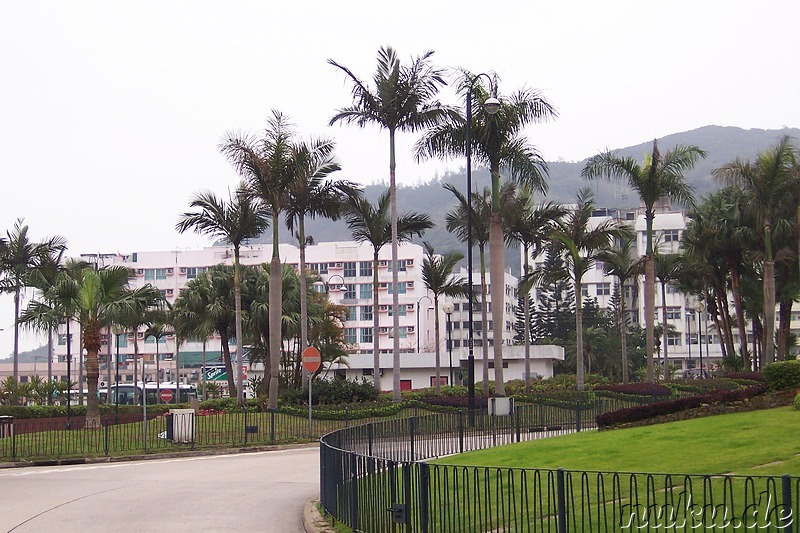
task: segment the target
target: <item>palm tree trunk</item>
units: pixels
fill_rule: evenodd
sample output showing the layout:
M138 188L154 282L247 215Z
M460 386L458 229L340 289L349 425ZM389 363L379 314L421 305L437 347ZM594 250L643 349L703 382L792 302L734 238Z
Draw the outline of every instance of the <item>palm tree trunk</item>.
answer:
M52 363L54 352L53 332L51 326L48 330L48 363L47 368L48 378L48 388L47 405L52 405L53 392L52 383L53 383L52 376Z
M653 358L654 346L655 295L655 264L652 255L645 256L645 283L644 281L645 315L646 349L647 359L647 382L654 383L654 362Z
M524 316L524 343L525 371L525 383L524 390L526 394L530 394L530 320L529 297L529 292L527 291L523 294ZM524 275L528 275L530 270L529 259L529 248L526 242L523 247L524 255Z
M379 330L380 326L379 305L379 289L378 266L379 262L378 257L378 249L374 249L373 258L373 285L372 289L373 293L373 384L378 393L381 391L380 358L380 342Z
M441 394L440 380L441 376L440 343L440 322L438 310L439 308L439 301L438 294L434 293L434 306L436 310L435 315L435 337L436 341L435 346L435 392L437 396Z
M503 339L502 335L504 323L504 245L502 220L498 205L498 212L492 212L490 227L490 267L492 314L493 347L495 372L495 391L498 396L505 396L503 368ZM496 205L493 198L493 211Z
M776 358L781 361L786 359L787 352L788 338L790 331L790 324L792 303L790 299L788 302L784 301L779 302L779 308L778 313L779 317L778 338L778 348Z
M112 364L112 346L113 342L112 339L111 328L109 327L106 334L107 342L107 385L106 387L107 393L106 397L108 406L112 403L111 392L111 380L112 372L111 374Z
M731 280L731 284L733 293L734 305L738 325L741 355L742 356L744 368L749 370L751 367L750 355L748 351L746 326L745 317L741 295L741 281L738 269L734 268L730 268Z
M19 360L19 324L20 294L21 290L19 282L15 285L14 300L15 316L14 327L14 337L13 360L13 376L16 383L19 384L19 372L18 368Z
M764 321L763 325L764 331L763 337L764 347L763 365L769 364L775 361L774 329L775 317L775 290L774 267L774 262L764 260L763 271L764 278L763 283L764 291Z
M488 334L488 311L487 298L488 292L486 278L486 262L485 245L480 245L481 281L481 319L483 338L481 343L482 353L482 387L483 397L488 398L490 393L489 382L489 349L487 340ZM471 323L469 327L474 327Z
M99 374L98 354L100 347L100 332L93 330L83 332L84 342L84 347L86 350L86 376L88 393L86 415L86 428L91 429L96 429L100 427L99 399L97 393Z
M583 333L582 323L583 321L582 298L582 283L580 279L577 279L575 285L576 313L576 384L577 390L582 391L584 390L585 377L584 364Z
M230 346L228 341L229 335L227 328L223 327L219 331L221 339L221 349L226 370L229 393L229 397L236 397L236 385L233 372L232 359L230 351Z
M203 389L202 398L204 402L207 398L207 392L206 369L206 341L204 338L202 345L202 367L203 371L202 378L202 385Z
M176 385L175 403L177 404L180 403L180 352L179 354L180 342L178 337L175 333L175 364L176 368L174 381Z
M393 345L393 402L401 402L400 379L400 346L399 323L399 300L398 285L399 281L398 248L397 207L396 190L395 130L390 128L390 195L391 217L391 250L392 272L392 305L393 313L392 317Z
M243 340L242 323L241 279L240 262L240 253L239 246L234 245L234 285L235 307L235 325L237 366L236 364L236 380L237 384L236 393L237 402L242 405L244 401L243 380L244 344Z
M78 357L78 405L83 406L84 404L84 384L85 380L84 361L83 350L79 350ZM79 346L84 346L84 337L83 328L79 332L80 343Z
M271 368L268 401L268 409L273 410L277 409L279 380L281 345L281 320L282 310L281 303L282 296L281 269L280 258L276 252L271 259L270 268L269 291L269 321L270 337L269 341L270 363Z
M138 379L138 360L139 356L138 343L138 338L136 330L134 328L133 332L134 340L134 384L135 388L134 393L134 403L136 406L141 399L140 397L137 402L137 396L138 392L137 388L139 380ZM144 369L142 369L142 381L141 379L143 385L142 389L141 394L144 394Z

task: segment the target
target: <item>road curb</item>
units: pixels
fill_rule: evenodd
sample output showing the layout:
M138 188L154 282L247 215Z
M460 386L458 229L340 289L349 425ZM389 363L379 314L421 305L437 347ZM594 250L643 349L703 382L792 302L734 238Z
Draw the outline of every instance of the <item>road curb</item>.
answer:
M303 516L303 526L306 533L336 533L336 531L328 519L327 519L318 511L319 498L314 498L305 504Z

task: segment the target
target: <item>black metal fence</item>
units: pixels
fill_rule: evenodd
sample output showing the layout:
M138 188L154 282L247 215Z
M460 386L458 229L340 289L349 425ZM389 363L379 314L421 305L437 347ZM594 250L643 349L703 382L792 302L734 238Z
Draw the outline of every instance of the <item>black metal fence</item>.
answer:
M328 513L356 531L484 532L491 531L559 532L676 531L708 530L721 531L792 531L794 517L800 510L800 477L744 476L602 472L436 465L419 461L465 451L592 428L597 411L612 406L595 403L567 407L552 405L518 405L512 416L490 416L483 412L430 415L400 420L373 422L333 432L321 438L321 503Z

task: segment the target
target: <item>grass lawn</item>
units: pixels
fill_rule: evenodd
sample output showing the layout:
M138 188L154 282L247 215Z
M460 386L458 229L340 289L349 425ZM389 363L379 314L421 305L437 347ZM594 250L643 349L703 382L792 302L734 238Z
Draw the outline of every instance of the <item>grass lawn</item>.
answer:
M789 474L800 475L800 412L791 407L723 415L643 427L599 432L585 432L472 452L432 461L437 464L549 469L563 468L569 470L667 473L732 474L757 476Z

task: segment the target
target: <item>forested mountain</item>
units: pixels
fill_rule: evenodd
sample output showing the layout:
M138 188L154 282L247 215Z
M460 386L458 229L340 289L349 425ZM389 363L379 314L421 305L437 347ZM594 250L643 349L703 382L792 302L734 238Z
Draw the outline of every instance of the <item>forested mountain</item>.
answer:
M696 145L708 152L707 158L700 161L694 170L687 174L688 181L695 187L698 199L717 188L710 171L738 158L753 159L757 153L773 146L781 136L788 135L800 141L800 128L787 128L776 130L751 129L747 130L735 127L707 126L698 129L666 136L658 139L659 148L663 153L677 145ZM437 250L463 249L464 245L444 229L444 215L455 205L452 195L443 188L443 184L450 183L461 188L465 187L466 178L465 169L455 172L449 172L422 185L405 187L399 186L397 191L398 209L401 213L412 210L429 213L437 227L427 232L423 239L431 242ZM549 190L545 200L568 203L573 202L577 191L588 184L579 176L586 160L578 162L549 162ZM589 184L595 192L598 206L613 208L638 206L638 196L619 183L594 181ZM312 236L316 242L348 240L350 233L343 221L332 223L328 220L311 220L306 222L306 234ZM620 154L642 160L644 156L652 151L652 139L640 144L616 149ZM473 184L480 188L489 185L489 171L484 168L473 168ZM519 250L507 250L506 263L516 275L520 272ZM372 185L365 188L365 195L373 202L385 189L387 185ZM282 232L282 242L294 242L285 228ZM271 235L268 231L258 242L268 242ZM587 159L595 154L586 154Z

